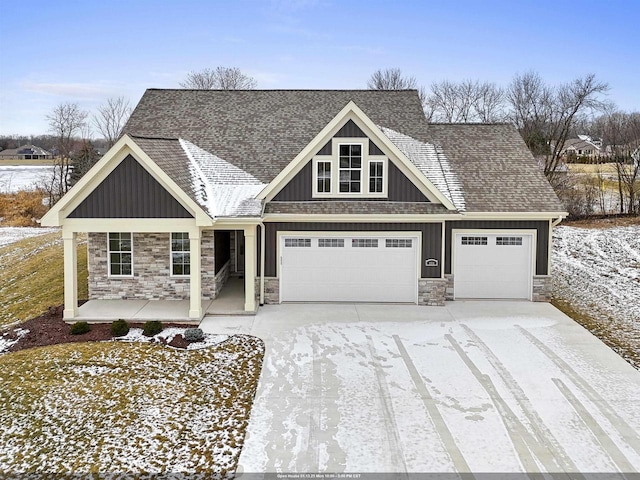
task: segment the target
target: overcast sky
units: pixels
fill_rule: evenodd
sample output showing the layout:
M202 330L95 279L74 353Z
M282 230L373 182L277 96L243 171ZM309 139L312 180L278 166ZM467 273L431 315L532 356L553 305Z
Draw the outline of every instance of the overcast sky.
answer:
M177 88L188 72L218 66L235 66L257 79L262 89L365 88L369 75L378 68L398 67L425 86L440 80L482 79L506 85L515 73L534 70L550 83L561 83L591 72L611 85L609 99L625 110L640 110L640 0L449 0L399 1L279 0L245 1L93 0L59 1L0 0L2 17L0 32L0 134L47 134L46 114L62 101L78 102L83 109L92 111L109 97L126 96L135 105L146 88Z

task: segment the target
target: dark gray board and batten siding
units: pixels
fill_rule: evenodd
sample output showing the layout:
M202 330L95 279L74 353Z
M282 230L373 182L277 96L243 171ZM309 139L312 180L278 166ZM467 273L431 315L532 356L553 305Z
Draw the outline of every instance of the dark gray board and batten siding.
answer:
M80 205L69 214L68 218L194 218L191 214L130 155L129 155L90 193Z
M372 223L302 222L265 222L265 250L266 254L265 261L265 277L275 277L277 272L277 232L292 231L316 232L321 236L323 232L334 232L338 231L353 232L418 232L422 233L421 272L421 278L439 278L441 274L441 242L442 236L441 223ZM428 259L438 259L438 267L426 267L424 262Z
M402 202L423 202L428 203L429 201L419 189L396 167L391 160L388 160L388 194L386 198L375 197L369 198L363 198L359 197L355 198L346 196L338 198L344 201L379 201ZM335 201L337 197L329 198L313 198L313 186L312 161L309 161L273 199L273 201Z
M445 226L445 273L450 274L452 270L451 260L452 256L452 230L455 229L496 229L507 230L511 229L524 230L536 230L537 234L536 257L536 275L548 275L548 269L549 221L446 221Z

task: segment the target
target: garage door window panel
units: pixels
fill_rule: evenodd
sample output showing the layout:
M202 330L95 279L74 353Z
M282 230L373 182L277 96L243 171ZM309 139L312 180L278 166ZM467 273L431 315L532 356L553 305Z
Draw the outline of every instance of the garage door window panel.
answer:
M334 238L325 239L321 238L322 239L318 239L318 247L323 248L343 248L344 246L344 239L340 239Z
M311 247L311 239L309 238L288 238L286 239L285 240L285 247L290 248L295 248L300 247L304 248L307 247Z
M378 248L378 239L372 239L369 238L365 239L352 239L352 248Z
M496 240L496 245L501 246L521 246L522 244L523 238L521 237L497 237Z
M474 236L463 236L461 240L461 244L464 245L487 245L488 243L488 237Z

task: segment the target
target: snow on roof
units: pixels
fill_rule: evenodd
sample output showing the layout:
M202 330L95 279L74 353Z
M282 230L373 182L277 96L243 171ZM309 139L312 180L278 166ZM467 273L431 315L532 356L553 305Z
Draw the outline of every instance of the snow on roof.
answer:
M461 184L457 176L453 171L445 154L440 147L432 144L419 141L413 138L388 128L379 126L382 131L389 139L418 169L458 210L465 211L465 199Z
M179 141L190 162L190 171L193 189L200 204L206 207L208 213L214 217L257 216L261 214L261 201L254 198L266 185L245 171L181 138Z

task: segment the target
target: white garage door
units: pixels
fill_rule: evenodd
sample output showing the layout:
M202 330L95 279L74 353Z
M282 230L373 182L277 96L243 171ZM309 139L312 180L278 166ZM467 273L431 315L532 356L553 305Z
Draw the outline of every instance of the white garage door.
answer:
M531 297L532 265L532 251L533 237L529 234L508 234L465 233L456 235L453 257L454 265L454 298L528 299Z
M417 237L330 236L283 236L280 240L280 301L346 302L384 302L417 303L417 287L418 241Z

